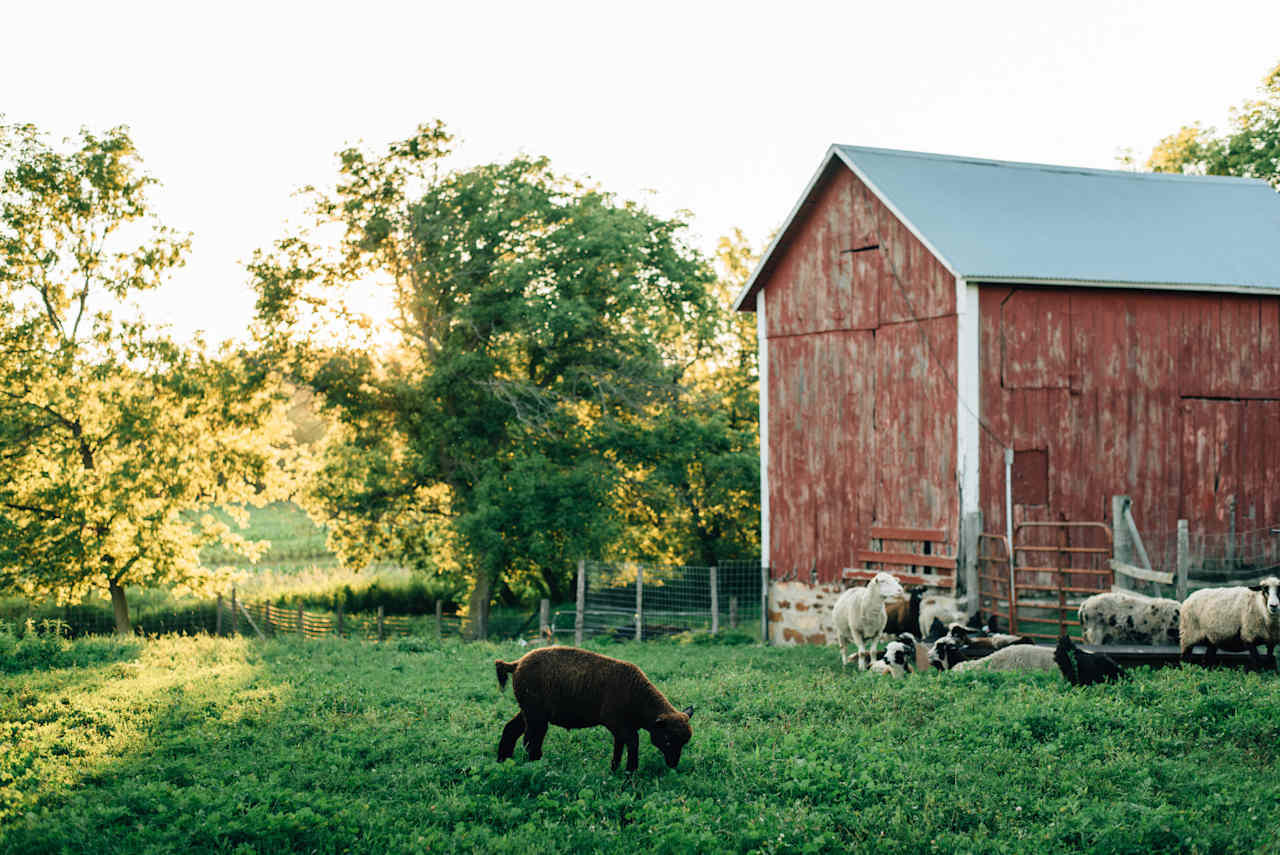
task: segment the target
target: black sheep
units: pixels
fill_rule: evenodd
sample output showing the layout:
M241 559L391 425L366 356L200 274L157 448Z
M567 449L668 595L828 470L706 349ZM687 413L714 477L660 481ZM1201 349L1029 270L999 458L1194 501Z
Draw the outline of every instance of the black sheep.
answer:
M1113 681L1127 676L1125 671L1113 660L1104 654L1091 653L1076 647L1069 636L1063 635L1059 639L1054 656L1055 661L1066 680L1074 686L1085 686L1106 681Z
M616 771L624 746L627 750L627 772L638 768L638 730L649 730L653 744L661 751L668 766L675 768L693 732L689 723L693 707L678 712L636 665L578 648L554 646L533 650L514 662L495 661L499 689L504 689L508 675L512 676L513 690L521 711L505 725L498 748L499 762L512 756L516 742L522 733L530 760L541 758L543 741L550 723L569 729L603 726L615 737L611 768Z

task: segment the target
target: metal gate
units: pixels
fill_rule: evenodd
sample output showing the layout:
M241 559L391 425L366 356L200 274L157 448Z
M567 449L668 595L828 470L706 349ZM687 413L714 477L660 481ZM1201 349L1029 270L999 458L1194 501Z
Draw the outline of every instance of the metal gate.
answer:
M985 613L1002 615L1008 620L1009 631L1032 638L1053 639L1078 627L1076 609L1087 596L1112 589L1114 575L1108 564L1113 549L1111 528L1100 522L1024 522L1015 526L1012 551L1005 535L980 534L978 554L980 608ZM1010 572L1010 551L1015 562Z

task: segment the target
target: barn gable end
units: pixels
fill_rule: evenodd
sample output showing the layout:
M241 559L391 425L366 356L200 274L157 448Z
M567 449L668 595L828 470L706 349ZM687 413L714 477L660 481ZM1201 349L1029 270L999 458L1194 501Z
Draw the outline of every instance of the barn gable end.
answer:
M856 551L869 547L872 527L940 529L946 554L963 556L962 518L981 510L983 531L1003 535L1007 529L1005 458L1012 450L1012 521L1110 521L1112 495L1129 495L1157 565L1169 569L1163 546L1181 518L1204 540L1280 523L1280 240L1280 197L1262 181L1150 175L834 146L739 296L734 308L758 311L761 364L762 544L775 579L786 579L788 602L801 600L797 585L831 593ZM783 608L770 608L771 636L784 643L823 640L826 634Z

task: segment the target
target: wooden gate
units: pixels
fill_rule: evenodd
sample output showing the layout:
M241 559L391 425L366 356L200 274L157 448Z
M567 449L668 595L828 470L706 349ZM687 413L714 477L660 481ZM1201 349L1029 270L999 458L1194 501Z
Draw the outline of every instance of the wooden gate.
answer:
M1014 527L1012 596L1009 600L1009 622L1012 632L1033 638L1054 639L1079 625L1077 610L1080 603L1090 595L1111 590L1114 575L1108 564L1113 548L1111 528L1100 522L1023 522Z

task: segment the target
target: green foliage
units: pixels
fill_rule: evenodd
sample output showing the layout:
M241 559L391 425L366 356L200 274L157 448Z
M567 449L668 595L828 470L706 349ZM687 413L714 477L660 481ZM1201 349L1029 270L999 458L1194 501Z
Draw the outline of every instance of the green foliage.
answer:
M216 359L179 345L129 314L126 303L139 292L156 287L182 260L188 242L148 214L145 190L151 185L125 128L115 128L100 136L83 130L77 145L64 152L49 145L31 125L2 125L0 133L0 435L0 588L75 601L94 589L111 591L120 632L129 631L125 585L204 586L209 576L197 559L199 548L217 542L246 553L254 547L205 512L221 504L260 502L285 488L290 457L283 408L269 392L267 372L251 358L228 353Z
M1214 127L1203 128L1198 122L1187 126L1161 140L1152 153L1147 165L1152 171L1248 177L1264 179L1280 190L1280 63L1264 77L1260 88L1261 98L1244 102L1231 110L1231 128L1225 135L1218 135Z
M265 343L290 359L299 380L312 388L336 424L309 496L310 507L329 522L334 547L353 567L386 555L435 573L466 575L474 586L471 609L484 614L493 584L507 601L567 597L574 560L637 548L636 525L676 532L667 536L691 552L750 549L756 484L753 407L743 391L726 389L713 362L732 327L713 293L714 271L682 238L683 225L554 174L545 159L523 157L461 171L443 169L451 138L437 122L379 156L344 150L336 192L315 195L316 231L342 234L335 246L307 234L287 238L253 261ZM392 311L381 329L356 311L352 289L382 288Z
M517 705L495 685L492 660L516 658L523 647L414 639L377 646L350 642L269 642L195 638L150 640L120 661L0 676L0 853L167 851L538 852L1144 853L1149 852L1261 853L1274 851L1274 806L1279 795L1280 682L1275 676L1189 668L1137 672L1124 684L1072 690L1055 674L923 674L901 680L843 674L832 649L668 644L616 644L608 652L639 664L676 705L696 704L693 740L674 772L642 738L639 772L609 774L610 739L603 730L550 730L541 762L494 760L498 735Z

